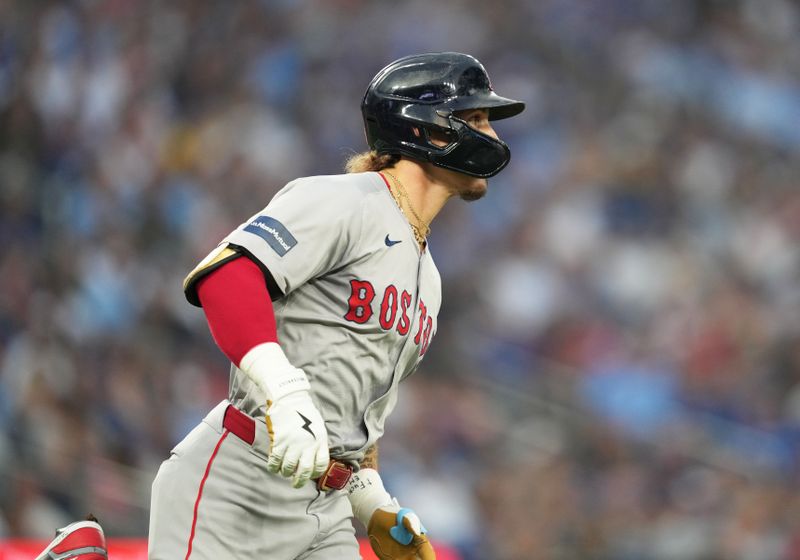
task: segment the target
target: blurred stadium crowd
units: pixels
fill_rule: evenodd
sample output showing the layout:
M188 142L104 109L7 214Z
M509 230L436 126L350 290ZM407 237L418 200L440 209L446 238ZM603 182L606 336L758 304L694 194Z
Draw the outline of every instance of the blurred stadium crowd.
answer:
M745 560L800 559L800 22L800 7L791 0L424 1L308 0L219 1L91 0L25 2L0 2L0 536L50 536L54 528L93 510L112 535L146 535L150 482L167 451L227 392L227 362L212 343L200 311L183 301L181 279L229 230L262 207L285 182L297 176L339 172L346 156L365 147L358 105L367 82L386 62L409 53L442 50L470 51L485 63L499 92L528 102L524 115L495 127L512 147L512 162L479 204L451 203L434 224L430 245L444 278L444 306L436 339L420 372L408 382L383 444L382 465L392 492L417 510L434 535L473 559Z

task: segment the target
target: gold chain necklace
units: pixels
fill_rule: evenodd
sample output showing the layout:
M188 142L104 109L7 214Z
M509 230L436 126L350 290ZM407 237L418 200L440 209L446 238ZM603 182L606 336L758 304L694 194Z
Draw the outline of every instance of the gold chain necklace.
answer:
M424 222L414 208L404 187L396 176L384 169L382 172L389 176L397 188L397 195L390 188L390 192L401 210L403 212L403 205L400 199L404 199L417 224L409 222L417 242L422 246L425 242L426 238L430 233L430 226Z

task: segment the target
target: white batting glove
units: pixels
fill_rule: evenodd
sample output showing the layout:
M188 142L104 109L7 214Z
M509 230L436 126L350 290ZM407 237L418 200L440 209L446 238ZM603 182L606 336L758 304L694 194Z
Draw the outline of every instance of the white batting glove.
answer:
M267 470L285 477L291 477L294 488L302 487L309 479L321 476L328 467L329 457L327 432L324 422L309 393L310 385L304 372L290 364L277 343L265 343L252 348L242 359L239 366L267 395L267 408L266 421L271 440Z
M266 470L274 473L278 473L285 477L292 477L292 483L295 488L303 486L309 479L321 476L329 465L329 456L327 432L320 414L307 391L297 391L274 401L267 410L267 424L272 442Z

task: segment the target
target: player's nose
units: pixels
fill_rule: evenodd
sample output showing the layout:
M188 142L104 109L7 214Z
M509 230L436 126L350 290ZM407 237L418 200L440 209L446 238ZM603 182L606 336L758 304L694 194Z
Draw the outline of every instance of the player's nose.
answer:
M487 123L483 129L482 132L493 138L497 140L499 140L499 136L491 125Z

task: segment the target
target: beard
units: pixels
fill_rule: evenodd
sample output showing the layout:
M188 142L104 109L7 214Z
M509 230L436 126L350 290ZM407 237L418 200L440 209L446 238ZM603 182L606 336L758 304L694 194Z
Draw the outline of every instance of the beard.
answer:
M458 196L463 200L469 202L476 201L482 198L486 195L488 188L488 182L484 179L473 181L458 190Z

